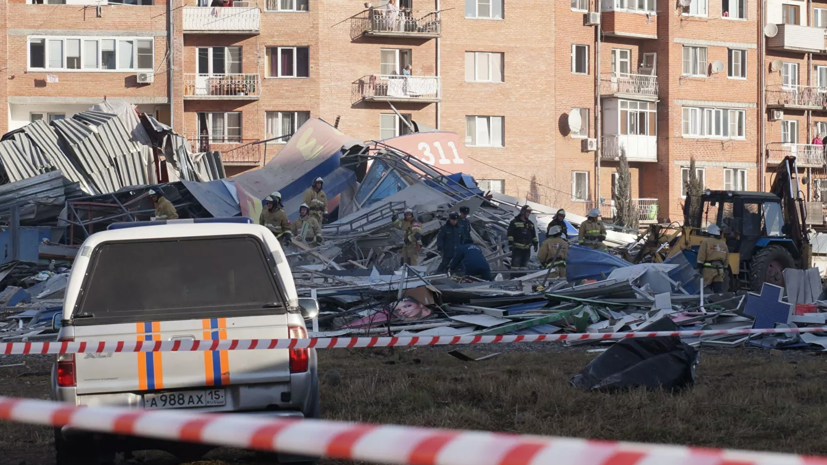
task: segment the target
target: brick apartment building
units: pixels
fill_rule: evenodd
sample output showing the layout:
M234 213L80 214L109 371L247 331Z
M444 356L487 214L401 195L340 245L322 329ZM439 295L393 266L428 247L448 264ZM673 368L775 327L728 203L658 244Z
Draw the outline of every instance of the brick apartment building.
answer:
M450 156L440 168L471 173L486 187L582 213L600 198L610 199L620 151L628 156L642 218L681 219L682 188L693 155L706 186L713 189L767 190L776 164L785 154L797 154L802 171L815 181L806 185L808 199L823 200L822 188L827 192L823 148L812 143L817 134L827 135L827 0L395 0L396 10L384 0L235 0L233 7L210 7L211 0L43 0L6 0L0 4L0 55L7 59L0 68L0 132L15 129L33 120L69 117L106 97L127 99L190 138L196 149L222 150L230 175L254 168L276 156L285 139L258 146L250 142L283 137L311 116L338 123L343 132L365 140L381 140L410 132L412 123L455 132L465 137L465 159ZM606 200L603 215L612 214Z

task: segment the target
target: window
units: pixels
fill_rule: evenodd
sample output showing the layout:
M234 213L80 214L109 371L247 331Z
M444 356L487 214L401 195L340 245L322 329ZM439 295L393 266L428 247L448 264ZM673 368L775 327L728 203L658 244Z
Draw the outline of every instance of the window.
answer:
M656 0L603 0L601 5L604 11L626 10L627 11L636 11L654 14L656 13Z
M746 19L746 0L722 0L722 17L726 18L735 19Z
M724 168L724 190L729 191L747 191L747 169L734 169Z
M681 196L685 198L687 194L686 189L687 184L689 181L689 177L690 171L688 167L681 167ZM697 177L701 180L702 189L706 187L705 180L705 168L696 168L695 172Z
M798 78L798 63L790 63L784 62L782 68L782 87L789 88L793 88L798 86L799 79Z
M747 72L746 69L747 50L742 50L728 49L728 78L746 79Z
M613 75L628 75L631 71L631 50L627 49L612 49L611 58L611 70Z
M388 139L413 133L408 125L411 124L412 118L410 114L401 114L405 121L403 121L394 113L387 114L380 114L380 140Z
M131 39L73 38L40 38L34 37L29 39L29 69L37 69L62 71L69 70L108 70L119 71L150 70L154 69L154 40L150 38L146 39Z
M794 120L782 120L782 129L781 140L782 144L787 144L791 145L798 144L799 141L798 136L799 135L798 128L798 121Z
M380 49L380 75L402 75L402 71L407 66L412 64L412 52L408 49Z
M797 5L786 4L782 4L782 22L785 24L796 25L800 25L800 7Z
M572 174L572 201L588 201L589 197L589 172L575 171Z
M627 135L656 136L657 132L656 127L657 112L655 103L639 101L632 101L622 100L619 102L620 110L620 135Z
M210 113L204 112L198 112L198 134L202 134L206 129L211 143L236 143L241 142L241 112L214 112Z
M689 5L683 8L683 14L693 16L700 16L704 17L708 16L708 0L693 0Z
M571 113L572 115L576 112L579 113L581 121L581 126L580 131L576 132L572 132L571 135L574 138L589 138L589 108L572 108Z
M503 194L504 192L504 180L492 180L476 179L477 184L480 190L481 190L485 193L489 192Z
M817 136L823 139L827 136L827 122L816 122L814 128L814 137Z
M695 47L683 46L683 62L682 75L701 76L707 76L707 47Z
M503 0L465 0L465 14L466 18L499 19L503 18Z
M588 74L589 70L588 65L589 49L589 45L572 45L571 64L572 73L577 74Z
M273 111L265 113L266 125L266 139L271 139L294 134L310 117L310 112L280 112ZM286 144L290 137L283 137L283 138L269 142L275 144Z
M59 120L65 119L65 113L30 113L30 122L33 122L43 120L47 121L50 123L54 121Z
M278 11L297 12L295 11L304 12L309 10L308 0L266 0L266 11Z
M466 82L503 82L503 53L479 52L465 52L466 62Z
M267 60L268 64L267 69L267 77L294 78L305 78L309 77L309 47L271 47L267 49Z
M197 48L197 70L199 75L213 75L236 74L242 73L241 58L242 48L235 46L233 47L201 47Z
M571 8L572 10L581 11L588 11L589 7L589 0L571 0Z
M816 81L816 85L819 89L819 91L823 92L827 91L827 66L816 66L815 69Z
M504 147L504 118L500 116L466 116L466 146L492 147Z
M684 137L720 138L737 139L741 139L745 138L745 110L733 110L709 108L698 108L684 107L682 110L682 133Z
M821 28L827 28L827 9L823 8L814 8L813 13L813 26Z
M111 4L115 4L136 5L154 5L154 0L109 0L108 3Z
M656 75L657 55L656 53L644 53L642 62L640 70L640 74L647 75Z

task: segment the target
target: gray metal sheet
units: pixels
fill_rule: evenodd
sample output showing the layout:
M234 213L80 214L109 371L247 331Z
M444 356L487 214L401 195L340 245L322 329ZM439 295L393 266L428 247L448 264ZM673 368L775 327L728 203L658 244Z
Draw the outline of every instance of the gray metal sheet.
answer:
M216 218L221 218L237 216L241 214L240 207L222 181L218 180L207 182L198 182L182 180L183 184L202 206Z

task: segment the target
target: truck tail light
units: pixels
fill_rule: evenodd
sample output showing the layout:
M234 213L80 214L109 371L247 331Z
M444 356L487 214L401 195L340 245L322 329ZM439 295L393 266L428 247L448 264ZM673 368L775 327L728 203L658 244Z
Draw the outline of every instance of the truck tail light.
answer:
M306 372L309 367L309 349L301 348L303 349L290 349L290 357L289 364L291 373L297 373ZM289 339L304 339L308 338L308 334L306 328L302 326L289 326Z
M57 378L58 386L63 387L72 387L76 386L75 355L73 354L65 354L59 356L57 364Z

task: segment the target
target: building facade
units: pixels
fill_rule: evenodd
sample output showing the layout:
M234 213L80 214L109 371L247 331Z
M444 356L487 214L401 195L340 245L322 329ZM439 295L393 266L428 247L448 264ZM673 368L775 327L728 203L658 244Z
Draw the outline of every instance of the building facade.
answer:
M609 217L619 155L625 154L631 165L632 191L642 220L679 220L692 157L706 188L767 191L777 162L787 155L797 155L802 173L814 181L805 186L808 199L821 201L827 191L822 140L827 134L827 0L403 0L364 2L336 0L234 0L231 6L211 6L215 0L122 0L106 4L93 0L9 0L0 4L0 55L7 59L0 71L0 130L8 132L37 119L65 118L107 98L123 98L188 136L196 150L222 150L229 175L259 167L277 155L291 133L309 117L321 117L349 135L366 140L383 140L426 127L452 131L464 137L464 154L417 155L446 170L472 173L485 188L583 213L596 205Z

